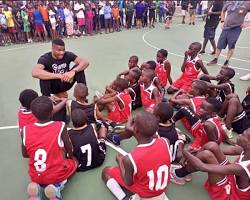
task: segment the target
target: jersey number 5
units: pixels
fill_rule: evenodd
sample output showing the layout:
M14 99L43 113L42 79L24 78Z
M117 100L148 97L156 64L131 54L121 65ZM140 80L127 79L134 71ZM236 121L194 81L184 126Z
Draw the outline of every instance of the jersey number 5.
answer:
M45 150L43 149L40 149L36 150L35 154L34 159L36 162L34 164L36 171L41 172L45 171L46 169L46 163L45 163L47 158L47 154Z
M147 176L149 177L149 188L151 191L155 189L156 191L165 189L167 185L168 181L168 170L169 170L167 165L163 165L159 167L157 171L157 176L155 181L154 171L152 170L151 170L147 172Z
M92 160L92 151L91 146L92 145L88 144L81 147L81 149L82 153L85 154L87 150L87 162L86 166L89 167L87 166L91 166Z

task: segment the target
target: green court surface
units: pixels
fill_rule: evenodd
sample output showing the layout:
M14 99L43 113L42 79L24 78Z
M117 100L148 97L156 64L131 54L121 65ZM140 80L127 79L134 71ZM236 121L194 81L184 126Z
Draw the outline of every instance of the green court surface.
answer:
M156 29L127 30L117 33L99 35L77 39L65 39L67 50L72 51L90 61L90 66L86 71L87 81L90 92L90 100L96 90L103 91L104 87L113 80L118 73L126 69L129 56L134 55L139 56L139 63L149 60L155 60L157 49L164 48L168 50L169 54L168 58L172 64L172 78L175 80L181 73L180 67L182 63L184 53L190 43L196 41L202 41L203 29L204 23L198 21L196 26L182 25L178 18L170 30L165 30L162 24L157 24ZM0 70L1 77L0 82L0 103L1 107L0 112L0 158L1 162L0 167L0 175L1 179L0 188L0 200L6 200L27 199L26 188L29 181L27 166L27 160L21 157L20 138L18 129L8 129L8 126L12 126L17 124L17 110L19 106L18 97L20 91L27 88L31 88L39 91L38 80L31 78L31 70L40 55L50 50L51 43L39 43L5 47L0 49L0 61L1 65ZM64 199L84 199L88 200L97 199L110 200L114 198L106 188L101 179L101 172L103 167L109 165L115 165L115 157L116 153L113 149L108 148L106 159L102 167L86 172L75 174L68 182L63 192ZM250 71L250 29L244 29L237 44L238 47L230 64L236 68L236 75L233 81L236 86L236 90L242 100L245 95L245 91L250 82L245 82L239 81L239 77ZM177 200L194 198L200 200L205 200L209 199L206 192L202 187L207 175L200 173L193 174L193 180L184 186L178 186L171 183L166 191L169 198ZM123 141L121 146L124 150L128 151L134 148L136 144L134 139ZM211 74L215 74L219 71L220 66L206 67ZM212 60L212 56L206 53L203 57L204 62ZM220 56L219 63L223 63L225 58ZM217 33L217 38L220 31L219 27ZM210 52L208 44L207 52ZM178 127L183 128L179 124Z

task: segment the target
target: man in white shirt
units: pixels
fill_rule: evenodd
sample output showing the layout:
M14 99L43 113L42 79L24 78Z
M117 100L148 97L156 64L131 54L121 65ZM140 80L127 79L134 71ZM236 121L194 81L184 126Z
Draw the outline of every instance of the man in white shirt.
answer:
M85 8L84 4L82 4L80 0L78 0L76 4L74 6L74 10L76 14L78 26L78 28L81 33L82 35L85 29L85 17L84 12Z

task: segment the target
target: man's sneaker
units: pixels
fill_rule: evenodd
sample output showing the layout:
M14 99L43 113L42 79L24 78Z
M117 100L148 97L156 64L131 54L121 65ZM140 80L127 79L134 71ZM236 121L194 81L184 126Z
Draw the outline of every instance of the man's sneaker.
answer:
M226 66L230 65L229 64L229 60L226 60L223 65Z
M121 138L120 138L119 134L115 133L109 133L107 136L107 140L114 144L118 146L120 145Z
M29 184L27 188L28 196L29 196L28 200L41 200L41 186L40 188L39 184L33 182L29 183Z
M250 80L250 73L249 73L245 75L239 78L241 79L239 80L246 81Z
M186 183L185 178L182 178L178 177L175 173L175 169L171 167L170 180L171 182L176 184L179 185L184 185Z
M217 64L218 59L216 58L213 59L213 60L206 64L209 66Z

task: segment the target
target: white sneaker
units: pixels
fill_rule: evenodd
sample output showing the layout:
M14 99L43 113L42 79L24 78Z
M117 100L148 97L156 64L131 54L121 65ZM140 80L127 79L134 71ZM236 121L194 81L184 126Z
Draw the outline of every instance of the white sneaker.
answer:
M245 75L241 77L240 76L240 80L246 81L250 80L250 73L249 73Z
M223 125L221 126L224 133L225 134L227 135L229 139L232 139L233 137L232 129L228 130L225 124L221 124Z

